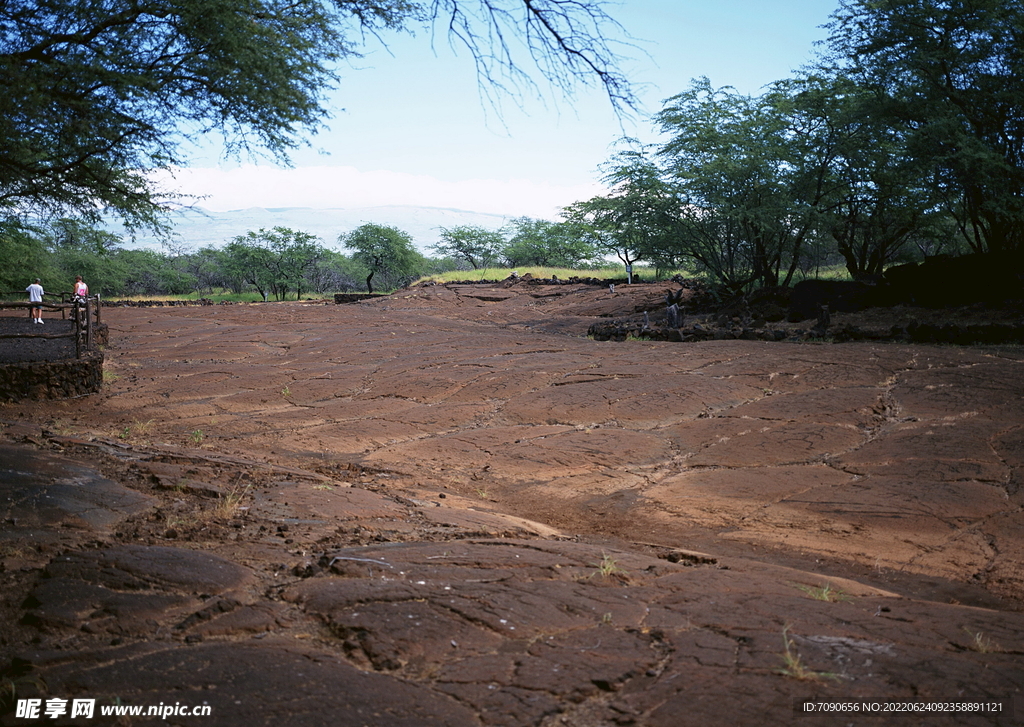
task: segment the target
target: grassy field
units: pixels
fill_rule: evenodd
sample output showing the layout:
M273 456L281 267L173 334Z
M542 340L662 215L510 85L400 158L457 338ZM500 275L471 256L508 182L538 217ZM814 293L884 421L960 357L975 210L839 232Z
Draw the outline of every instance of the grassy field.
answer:
M626 277L624 266L616 266L594 269L576 270L572 269L527 266L514 269L521 276L529 274L536 278L550 279L553 275L561 279L568 279L572 277L593 278L604 280L620 280ZM509 277L514 270L511 268L488 268L474 270L452 271L426 276L415 282L431 281L440 283L462 281L489 280L503 280ZM655 280L655 269L646 267L634 266L633 280L637 282L649 282ZM678 273L688 277L693 277L692 273L680 270L662 273L660 279L667 279Z
M533 267L521 267L514 270L521 276L528 273L538 278L550 278L554 275L561 279L567 279L575 276L583 278L587 277L605 280L621 280L626 278L625 269L622 265L590 270L577 270L561 268ZM431 281L440 283L462 281L487 280L505 280L512 272L512 268L489 268L464 271L453 271L426 276L415 282ZM706 275L683 269L662 272L657 276L654 267L634 266L633 278L634 282L653 282L657 280L668 280L677 274L685 278L707 279ZM841 280L850 280L849 274L844 265L821 266L805 276L798 271L794 277L793 283L806 279Z
M627 276L623 265L604 268L579 270L563 268L535 267L521 267L514 270L521 276L529 274L536 278L549 279L553 276L566 280L572 277L593 278L604 280L623 280ZM254 292L238 294L221 290L201 293L123 296L111 296L110 300L155 301L208 299L217 302L229 302L248 303L263 302L262 296ZM473 270L452 271L421 277L415 283L429 282L444 283L464 281L505 280L514 272L512 268L488 268ZM677 274L687 278L705 278L686 269L663 272L657 277L654 268L634 265L633 282L651 282L670 279ZM850 276L844 266L838 265L820 268L806 277L831 280L849 280ZM303 293L302 300L332 299L333 294ZM806 278L799 273L795 277L794 284ZM294 301L296 297L292 295L287 299Z

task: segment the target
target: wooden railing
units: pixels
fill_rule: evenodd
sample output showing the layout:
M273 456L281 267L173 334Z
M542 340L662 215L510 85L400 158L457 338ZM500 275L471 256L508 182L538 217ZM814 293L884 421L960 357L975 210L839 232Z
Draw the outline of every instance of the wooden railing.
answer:
M18 333L8 334L0 333L0 339L46 339L75 338L75 357L80 359L85 351L93 350L95 346L95 329L101 322L101 302L99 294L83 297L77 297L70 293L60 293L60 302L47 302L45 297L55 298L57 295L47 294L40 303L0 301L0 309L25 309L38 308L53 312L60 311L62 319L67 319L69 314L74 324L71 333ZM4 296L25 295L21 291L0 294Z

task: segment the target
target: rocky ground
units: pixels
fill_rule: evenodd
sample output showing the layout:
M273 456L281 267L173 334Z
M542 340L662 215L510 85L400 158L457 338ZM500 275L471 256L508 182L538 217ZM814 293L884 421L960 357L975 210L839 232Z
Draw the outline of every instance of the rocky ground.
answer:
M66 402L25 402L1 406L0 656L8 711L0 724L32 724L11 711L18 698L96 699L99 705L209 705L212 717L169 716L167 725L538 725L833 724L1014 725L1024 720L1024 348L946 347L889 343L599 342L585 337L594 319L655 314L672 284L606 287L500 285L416 287L382 299L344 305L305 303L106 310L108 383L103 393ZM846 704L844 713L803 710L805 702ZM114 723L61 716L47 724Z

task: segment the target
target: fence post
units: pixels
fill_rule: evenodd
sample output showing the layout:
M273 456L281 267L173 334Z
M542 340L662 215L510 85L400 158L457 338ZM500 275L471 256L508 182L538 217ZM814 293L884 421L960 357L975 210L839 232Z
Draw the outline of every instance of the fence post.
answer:
M86 346L88 350L92 350L93 346L92 319L91 321L91 301L89 297L86 297L85 302L85 313L86 335Z
M77 298L73 303L73 320L72 320L74 332L76 359L81 359L81 333L80 302Z

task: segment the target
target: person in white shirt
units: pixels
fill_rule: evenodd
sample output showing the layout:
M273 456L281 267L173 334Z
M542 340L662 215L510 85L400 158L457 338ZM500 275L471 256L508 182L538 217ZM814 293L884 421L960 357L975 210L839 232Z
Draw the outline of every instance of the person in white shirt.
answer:
M83 280L81 275L76 276L76 281L74 287L74 296L81 298L87 298L89 293L87 284Z
M29 285L26 289L29 295L29 300L30 304L42 303L44 292L40 279L36 278L34 283ZM42 310L41 306L36 306L32 305L30 311L35 323L44 324L41 315Z

